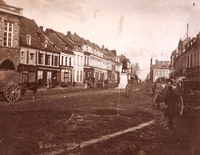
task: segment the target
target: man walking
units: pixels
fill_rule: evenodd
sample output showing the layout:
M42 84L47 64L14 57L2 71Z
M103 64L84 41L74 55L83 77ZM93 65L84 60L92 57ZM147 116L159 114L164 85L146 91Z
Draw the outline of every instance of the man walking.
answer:
M164 100L166 108L165 111L166 109L166 116L170 117L169 118L168 124L171 125L173 124L173 119L176 112L176 103L178 102L178 98L174 90L173 91L172 83L170 82L168 82L168 87Z

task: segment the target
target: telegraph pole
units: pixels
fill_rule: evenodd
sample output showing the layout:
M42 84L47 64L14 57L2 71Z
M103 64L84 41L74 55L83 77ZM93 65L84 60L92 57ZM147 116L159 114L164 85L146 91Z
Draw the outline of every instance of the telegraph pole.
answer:
M161 52L161 79L162 77L162 50Z

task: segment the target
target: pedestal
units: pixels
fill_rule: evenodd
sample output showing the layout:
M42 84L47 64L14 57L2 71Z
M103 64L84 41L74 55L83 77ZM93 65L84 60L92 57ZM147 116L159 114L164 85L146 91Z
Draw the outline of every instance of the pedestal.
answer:
M128 80L127 73L121 73L120 76L120 82L118 86L118 88L124 88L125 89L128 82Z

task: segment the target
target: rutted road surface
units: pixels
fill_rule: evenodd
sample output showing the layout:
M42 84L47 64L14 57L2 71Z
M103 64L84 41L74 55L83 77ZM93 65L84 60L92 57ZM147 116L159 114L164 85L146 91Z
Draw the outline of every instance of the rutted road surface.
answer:
M94 89L66 91L52 91L48 93L38 92L36 100L31 100L28 96L25 101L19 101L14 103L0 102L0 154L5 155L83 155L161 155L199 155L200 138L199 133L199 114L189 113L183 117L177 116L175 120L175 129L168 128L166 123L167 119L163 117L163 112L151 106L151 99L150 94L146 93L143 84L137 84L131 96L127 98L124 94L125 90L121 89Z

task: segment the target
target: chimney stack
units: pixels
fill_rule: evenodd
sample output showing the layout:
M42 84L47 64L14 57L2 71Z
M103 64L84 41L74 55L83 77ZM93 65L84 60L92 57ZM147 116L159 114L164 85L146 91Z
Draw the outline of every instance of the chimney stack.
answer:
M41 26L39 27L42 32L43 32L43 26Z
M67 36L70 36L71 35L71 31L67 31Z

